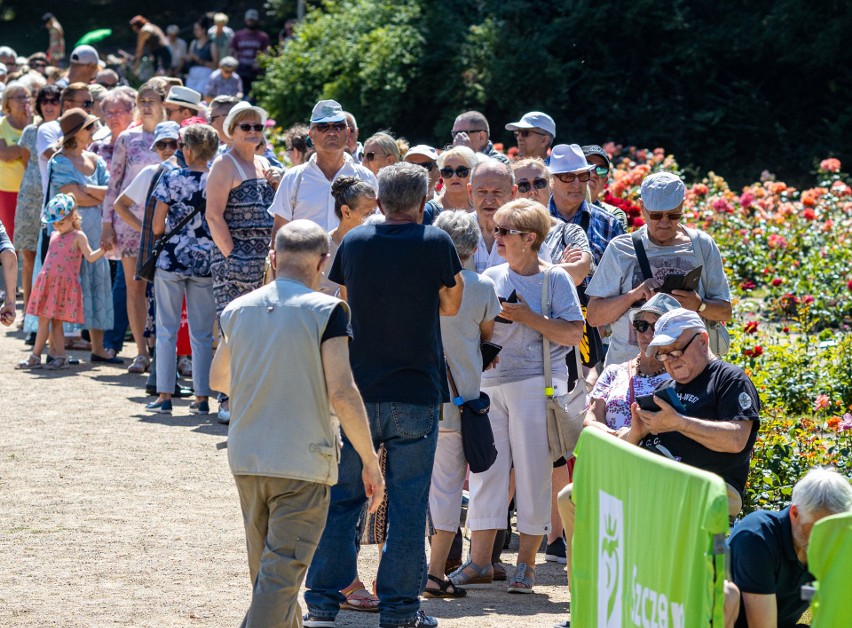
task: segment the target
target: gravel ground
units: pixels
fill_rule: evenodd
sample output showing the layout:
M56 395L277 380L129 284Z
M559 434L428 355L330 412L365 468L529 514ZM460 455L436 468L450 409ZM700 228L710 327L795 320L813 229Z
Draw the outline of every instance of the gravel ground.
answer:
M189 400L176 400L174 416L152 416L144 411L144 376L127 374L121 366L84 364L61 371L16 371L13 366L28 354L21 333L3 327L0 333L0 423L6 427L0 450L0 626L238 626L250 600L250 591L240 510L236 491L227 464L227 430L212 417L199 417L188 414ZM567 617L568 596L563 569L539 555L538 580L534 595L510 595L498 584L492 590L472 591L465 600L423 600L424 611L439 618L442 627L521 626L534 628L550 626ZM338 626L378 626L378 615L343 611L338 618ZM360 559L362 581L372 582L377 568L377 548L365 546ZM506 563L514 564L515 555L511 549L503 554ZM72 353L85 361L88 354Z

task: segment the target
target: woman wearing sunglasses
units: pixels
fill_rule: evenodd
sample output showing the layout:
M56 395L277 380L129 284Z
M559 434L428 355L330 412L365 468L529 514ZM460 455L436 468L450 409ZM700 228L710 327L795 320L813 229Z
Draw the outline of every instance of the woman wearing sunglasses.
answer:
M457 146L443 152L438 158L438 166L441 176L442 186L440 195L437 200L443 209L465 209L470 211L474 209L468 189L471 171L477 162L477 156L471 149L464 146Z
M373 174L378 175L379 170L387 166L401 161L408 148L407 142L403 138L396 139L387 132L378 132L365 141L362 164L370 170Z
M60 113L60 88L55 85L46 85L38 91L35 103L35 110L37 117L34 123L25 127L18 144L29 151L29 159L26 166L18 195L14 226L15 242L16 248L21 251L23 259L23 271L22 278L25 312L27 306L30 292L32 288L33 274L44 197L36 147L37 130L41 124L57 120Z

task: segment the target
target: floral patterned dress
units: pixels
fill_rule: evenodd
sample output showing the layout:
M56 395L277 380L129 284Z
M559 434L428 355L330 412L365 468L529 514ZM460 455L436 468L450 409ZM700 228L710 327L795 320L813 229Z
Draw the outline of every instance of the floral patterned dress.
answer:
M37 246L40 224L42 206L44 202L44 195L38 162L38 156L36 145L37 125L28 125L23 131L18 145L28 149L30 153L30 159L26 166L18 195L14 229L16 249L22 250L35 251Z
M116 240L116 247L108 254L107 258L118 260L125 257L138 257L141 234L133 229L114 212L113 205L121 193L134 179L145 166L159 163L159 158L156 152L151 149L154 139L154 133L145 131L141 125L126 130L120 134L114 145L110 167L110 178L108 190L103 205L103 222L112 224L115 232ZM144 212L144 205L133 204L129 209L141 222Z
M671 379L670 375L666 372L655 375L646 376L636 372L636 359L627 362L611 365L605 368L590 394L589 399L602 399L605 403L605 418L607 426L612 429L617 429L630 426L631 422L630 406L637 397L652 394L660 384Z
M82 296L82 289L79 277L82 259L82 253L79 248L73 246L78 231L72 230L64 234L54 232L51 236L49 248L43 266L38 274L28 303L27 314L54 319L72 323L84 323L84 314Z

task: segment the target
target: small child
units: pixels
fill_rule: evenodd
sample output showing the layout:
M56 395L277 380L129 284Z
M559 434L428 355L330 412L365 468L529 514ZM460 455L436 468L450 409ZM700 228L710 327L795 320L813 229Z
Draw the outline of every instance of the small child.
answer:
M63 322L84 324L84 315L81 284L79 278L82 256L89 262L94 262L104 255L101 249L92 251L85 233L80 230L81 223L74 194L59 193L49 201L44 211L46 223L53 225L54 231L50 238L49 248L43 265L36 279L28 304L27 313L37 316L39 321L33 352L27 359L18 363L17 369L32 369L42 367L41 355L50 334L50 351L61 353L54 355L48 354L46 369L60 369L66 367L65 344Z

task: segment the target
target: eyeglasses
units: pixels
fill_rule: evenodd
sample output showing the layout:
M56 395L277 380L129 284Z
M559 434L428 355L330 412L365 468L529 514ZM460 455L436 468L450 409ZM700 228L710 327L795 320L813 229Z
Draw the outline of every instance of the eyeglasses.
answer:
M582 172L580 173L562 173L554 174L555 178L564 183L571 183L578 179L581 182L588 182L591 177L591 172Z
M655 324L642 320L634 320L632 324L635 331L639 333L644 333L649 330L654 331L655 329Z
M10 100L16 100L22 102L28 102L32 99L31 98L30 96L22 95L24 96L19 96L11 97Z
M659 221L667 218L671 221L675 222L680 220L684 214L681 212L674 212L670 213L662 212L650 212L649 210L648 214L649 218L654 221Z
M133 109L128 109L120 108L122 109L111 110L107 110L103 111L103 116L106 118L119 116L123 115L127 115L131 113Z
M468 130L463 129L459 130L455 130L451 131L451 137L455 138L459 134L463 133L467 133L468 135L472 133L487 132L485 129L472 129Z
M379 156L384 156L385 158L388 154L384 154L378 155L374 152L371 151L364 154L366 161L370 162L374 161L375 158Z
M188 147L188 144L182 141L178 141L177 144L178 148L179 148L182 150Z
M60 102L59 98L45 98L40 101L41 106L48 105L56 106L60 104Z
M450 167L441 168L439 172L444 179L451 179L454 175L460 178L465 178L469 176L470 170L467 166L459 166L454 170Z
M340 132L345 131L348 127L345 122L337 122L335 123L318 123L313 126L318 132L323 133L327 133L332 130Z
M155 148L159 150L168 150L166 149L176 150L178 147L178 142L175 140L162 140L155 143Z
M600 166L596 165L593 171L598 177L604 177L608 176L609 172L609 168L606 166Z
M515 138L520 137L526 138L531 134L539 135L543 136L547 134L542 132L531 129L523 129L519 130L515 130L514 134Z
M435 166L434 162L428 161L430 162L411 162L424 168L428 171L426 172L432 172Z
M143 99L138 101L139 107L153 106L160 105L163 101L160 99L155 100L153 99Z
M537 190L541 190L546 188L548 184L548 180L544 178L535 178L533 182L530 182L525 180L517 183L518 188L518 192L523 193L528 193L533 187Z
M212 123L217 119L226 117L226 115L220 114L218 115L211 115L209 119L209 122Z
M254 124L246 123L241 123L236 126L241 130L247 133L253 131L258 133L263 131L266 125L259 123Z
M677 349L666 353L655 352L655 356L657 360L663 362L670 359L676 359L682 357L688 348L695 338L702 334L699 332L692 336L692 337L681 349Z
M80 102L75 100L67 101L75 106L81 107L85 109L91 109L94 104L94 100L88 100Z
M519 230L511 229L495 226L494 229L494 234L499 235L504 237L509 234L514 235L524 235L529 232L524 232Z
M117 83L109 83L99 82L98 84L105 88L109 90L115 88L117 85Z

